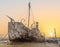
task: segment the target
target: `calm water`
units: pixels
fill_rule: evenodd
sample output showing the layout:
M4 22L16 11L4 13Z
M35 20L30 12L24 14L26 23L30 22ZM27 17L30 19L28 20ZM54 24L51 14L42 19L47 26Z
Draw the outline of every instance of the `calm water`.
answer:
M59 45L58 44L50 43L20 43L20 44L8 45L0 45L0 47L59 47Z

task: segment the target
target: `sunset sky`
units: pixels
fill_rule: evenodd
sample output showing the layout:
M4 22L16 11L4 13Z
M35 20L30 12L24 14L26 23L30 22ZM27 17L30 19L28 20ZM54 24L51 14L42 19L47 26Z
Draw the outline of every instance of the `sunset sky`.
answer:
M51 35L49 34L53 33L52 37L53 35L54 37L54 32L53 34L54 30L52 29L56 28L56 33L57 37L60 37L60 0L31 0L31 21L30 24L34 19L34 21L38 21L39 22L39 26L40 32L45 33L46 38L47 37L51 37ZM10 20L5 16L8 15L14 19L15 21L19 21L20 22L23 17L25 20L24 24L25 23L27 26L27 22L28 10L28 3L30 0L0 0L0 34L4 34L4 35L8 33L8 23ZM33 17L34 17L34 18L33 19Z

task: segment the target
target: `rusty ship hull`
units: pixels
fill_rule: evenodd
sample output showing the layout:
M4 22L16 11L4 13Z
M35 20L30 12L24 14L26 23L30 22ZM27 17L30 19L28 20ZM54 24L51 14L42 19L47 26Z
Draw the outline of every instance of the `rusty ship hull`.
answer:
M38 28L38 27L30 29L27 27L21 22L8 22L8 32L9 40L13 42L16 42L14 41L19 42L29 42L36 41L40 42L44 41L44 37L41 36L43 35L40 35L37 28Z
M23 41L26 40L24 41L28 40L26 41L30 40L28 38L28 31L30 31L30 29L25 26L22 22L9 22L8 25L8 32L9 40L12 41Z

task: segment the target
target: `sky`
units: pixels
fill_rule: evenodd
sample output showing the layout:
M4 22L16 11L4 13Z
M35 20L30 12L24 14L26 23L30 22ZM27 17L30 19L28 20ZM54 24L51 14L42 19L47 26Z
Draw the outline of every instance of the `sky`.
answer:
M60 37L60 0L0 0L0 34L6 35L8 32L8 23L10 20L5 16L8 15L14 19L15 21L19 21L20 22L23 17L25 20L24 24L25 23L26 26L27 24L28 10L28 2L31 1L31 15L30 20L31 18L30 23L31 25L34 19L34 21L37 21L39 22L39 29L41 33L45 33L46 38L47 37L51 37L51 34L53 34L52 37L54 37L54 28L56 28L56 33L57 37Z

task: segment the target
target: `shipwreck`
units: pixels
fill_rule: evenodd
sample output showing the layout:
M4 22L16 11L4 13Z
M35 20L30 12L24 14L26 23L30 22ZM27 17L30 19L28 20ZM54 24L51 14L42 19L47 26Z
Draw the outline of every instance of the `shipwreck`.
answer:
M8 36L10 41L15 42L15 41L18 42L42 42L46 39L45 38L40 32L38 28L39 24L38 22L35 22L35 27L31 29L29 27L30 15L30 10L31 6L30 5L30 1L28 4L29 8L29 12L28 21L28 27L27 27L21 22L14 22L16 21L12 18L8 16L7 17L12 21L8 22Z

